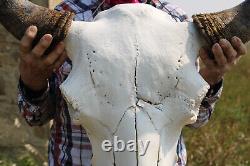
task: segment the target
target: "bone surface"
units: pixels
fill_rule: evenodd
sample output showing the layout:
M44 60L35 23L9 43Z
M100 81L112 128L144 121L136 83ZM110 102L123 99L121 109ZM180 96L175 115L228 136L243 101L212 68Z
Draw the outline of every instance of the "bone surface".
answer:
M168 14L146 4L130 5L126 4L117 6L98 15L93 22L73 22L65 41L67 50L73 64L73 68L68 78L61 86L61 90L68 103L74 123L81 124L85 127L93 147L93 157L92 162L94 166L137 166L171 166L176 164L176 146L182 127L195 122L200 104L209 87L199 74L195 66L198 50L204 42L192 23L175 23ZM102 141L107 140L113 142L114 135L125 141L135 140L137 144L137 152L117 152L113 150L106 152L102 150ZM140 156L141 148L138 144L139 140L145 143L150 140L149 146L144 156Z

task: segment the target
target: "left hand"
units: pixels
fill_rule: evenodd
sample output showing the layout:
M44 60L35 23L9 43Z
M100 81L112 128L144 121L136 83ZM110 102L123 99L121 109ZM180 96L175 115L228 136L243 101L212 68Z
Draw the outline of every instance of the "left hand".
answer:
M200 71L201 76L205 79L204 80L208 82L210 86L212 86L220 82L225 74L226 73L231 70L232 67L237 63L241 56L246 54L248 52L247 51L246 47L238 37L234 37L231 39L231 43L227 40L226 39L222 39L217 43L212 46L212 52L214 56L214 59L210 58L208 52L203 48L200 49L199 56L204 64L205 65Z

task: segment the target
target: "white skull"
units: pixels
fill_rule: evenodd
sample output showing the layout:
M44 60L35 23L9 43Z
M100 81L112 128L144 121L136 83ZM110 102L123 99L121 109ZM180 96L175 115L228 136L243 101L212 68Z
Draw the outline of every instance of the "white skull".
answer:
M93 22L74 22L66 39L67 50L73 64L73 68L68 78L61 86L61 90L66 99L71 110L71 115L76 123L82 124L85 128L92 144L94 155L92 161L93 166L110 166L114 165L121 166L163 166L176 165L176 145L182 129L185 125L194 123L197 117L199 106L209 87L199 74L195 64L197 58L198 50L203 42L193 23L179 23L173 22L168 14L148 5L142 4L134 5L126 4L116 6L99 14ZM102 150L102 144L104 140L109 140L113 143L114 135L125 141L136 140L138 152L117 152L113 150L106 152ZM151 141L144 156L140 155L141 148L138 141Z

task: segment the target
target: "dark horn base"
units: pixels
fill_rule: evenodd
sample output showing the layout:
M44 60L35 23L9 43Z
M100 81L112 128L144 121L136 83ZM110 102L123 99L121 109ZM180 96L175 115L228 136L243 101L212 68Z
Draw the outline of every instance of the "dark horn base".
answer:
M202 14L194 15L193 17L193 21L197 26L197 27L203 35L207 41L210 47L215 43L219 42L220 39L226 39L230 41L233 36L237 36L242 39L244 43L248 42L250 39L250 0L246 0L246 1L239 5L231 9L216 13L206 14Z
M28 25L34 25L38 27L38 33L33 43L33 47L34 46L38 43L42 36L46 34L50 34L53 36L53 40L51 46L46 50L45 55L52 51L55 46L60 42L64 40L67 35L69 29L71 25L74 15L73 13L67 12L61 12L61 13L53 11L50 10L49 13L41 13L41 14L38 19L46 18L45 15L51 15L50 19L42 20L42 22L38 23L35 24L35 23Z
M216 43L219 42L220 39L227 38L229 38L233 35L226 34L228 33L223 30L225 27L223 21L219 20L221 19L215 16L217 15L209 14L201 14L197 15L194 15L193 17L193 21L197 26L197 27L205 38L208 43L209 46L211 46Z
M33 43L33 47L38 43L42 36L46 34L50 34L53 36L53 40L51 46L47 49L45 54L47 54L61 41L65 38L71 25L74 15L73 13L69 12L60 12L41 7L32 3L28 1L6 0L1 0L2 4L0 6L0 21L3 26L18 39L20 40L23 36L26 30L29 26L34 25L38 27L38 33Z

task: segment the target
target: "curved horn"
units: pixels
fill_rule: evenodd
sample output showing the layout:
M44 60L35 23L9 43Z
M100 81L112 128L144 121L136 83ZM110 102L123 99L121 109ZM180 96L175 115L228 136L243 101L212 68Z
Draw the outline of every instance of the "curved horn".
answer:
M46 55L57 44L65 38L67 34L69 28L73 19L74 14L70 12L60 12L52 10L36 5L32 3L27 0L1 0L0 5L0 23L11 33L18 39L20 40L29 26L34 25L38 27L38 33L33 43L33 47L37 43L44 34L50 34L54 37L50 48L46 51Z
M241 38L244 43L248 42L250 39L250 0L245 0L244 2L237 6L233 8L220 12L207 14L203 14L193 15L193 20L209 44L211 46L218 41L223 38L230 40L233 36L237 36Z

